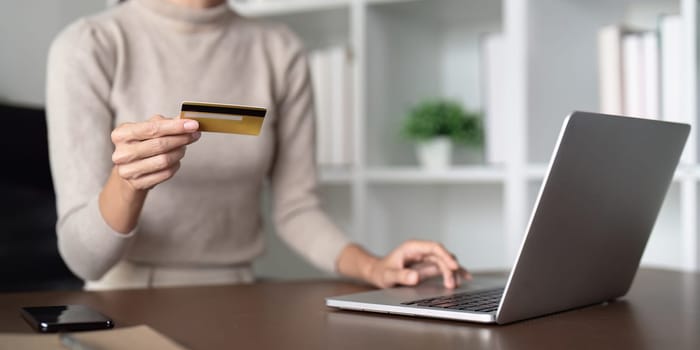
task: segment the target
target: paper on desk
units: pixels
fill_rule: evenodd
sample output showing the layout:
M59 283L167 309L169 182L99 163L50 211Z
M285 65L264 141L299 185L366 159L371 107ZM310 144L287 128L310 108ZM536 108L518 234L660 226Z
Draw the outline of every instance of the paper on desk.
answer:
M77 332L71 333L72 337L80 342L86 348L90 348L104 350L121 349L140 350L151 350L155 349L164 350L186 350L186 349L160 333L146 325L138 325L140 326L127 327L101 331ZM50 350L54 349L59 350L66 350L67 348L62 345L57 334L27 334L5 333L0 335L0 350L34 350L43 349Z
M57 335L53 334L29 334L7 333L0 333L0 350L27 350L50 349L59 349L66 350L62 346Z

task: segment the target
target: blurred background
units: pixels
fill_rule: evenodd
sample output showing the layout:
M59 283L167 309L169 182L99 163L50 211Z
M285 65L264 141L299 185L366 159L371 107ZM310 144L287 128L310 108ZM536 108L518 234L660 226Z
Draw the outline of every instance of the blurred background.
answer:
M697 124L698 40L697 0L231 0L229 4L243 15L287 23L301 38L307 47L316 101L317 153L324 207L350 237L380 255L410 237L443 241L467 268L477 271L509 268L514 261L561 125L572 110L600 111ZM69 0L5 0L0 16L0 109L8 129L1 141L5 160L1 177L0 243L1 291L81 287L57 255L54 226L56 217L48 161L44 110L46 53L53 37L70 22L113 6L113 1ZM643 258L644 266L689 270L699 270L698 210L700 170L697 155L697 130L693 131ZM259 276L271 278L326 277L297 257L279 241L268 224L268 251L254 266Z

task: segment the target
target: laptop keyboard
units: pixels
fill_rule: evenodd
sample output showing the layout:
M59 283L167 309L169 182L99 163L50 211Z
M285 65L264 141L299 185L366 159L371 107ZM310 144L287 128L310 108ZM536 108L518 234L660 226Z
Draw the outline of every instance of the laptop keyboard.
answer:
M401 304L407 305L448 309L457 310L479 312L489 313L497 310L504 288L493 289L476 292L470 292L458 293L450 295L433 298L424 299L403 303Z

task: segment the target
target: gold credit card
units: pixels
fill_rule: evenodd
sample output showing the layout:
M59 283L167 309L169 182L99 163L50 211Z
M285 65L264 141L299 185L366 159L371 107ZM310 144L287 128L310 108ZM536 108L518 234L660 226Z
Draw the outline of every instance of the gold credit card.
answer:
M184 101L182 104L180 115L180 119L190 119L198 121L200 131L217 132L251 135L259 135L260 133L266 112L266 108L237 105Z

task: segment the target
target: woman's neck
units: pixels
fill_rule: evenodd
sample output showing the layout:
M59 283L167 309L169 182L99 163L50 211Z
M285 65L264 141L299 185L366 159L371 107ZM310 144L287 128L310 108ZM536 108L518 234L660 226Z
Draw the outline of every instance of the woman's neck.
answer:
M214 7L226 2L226 0L167 0L178 5L183 6L200 9Z

